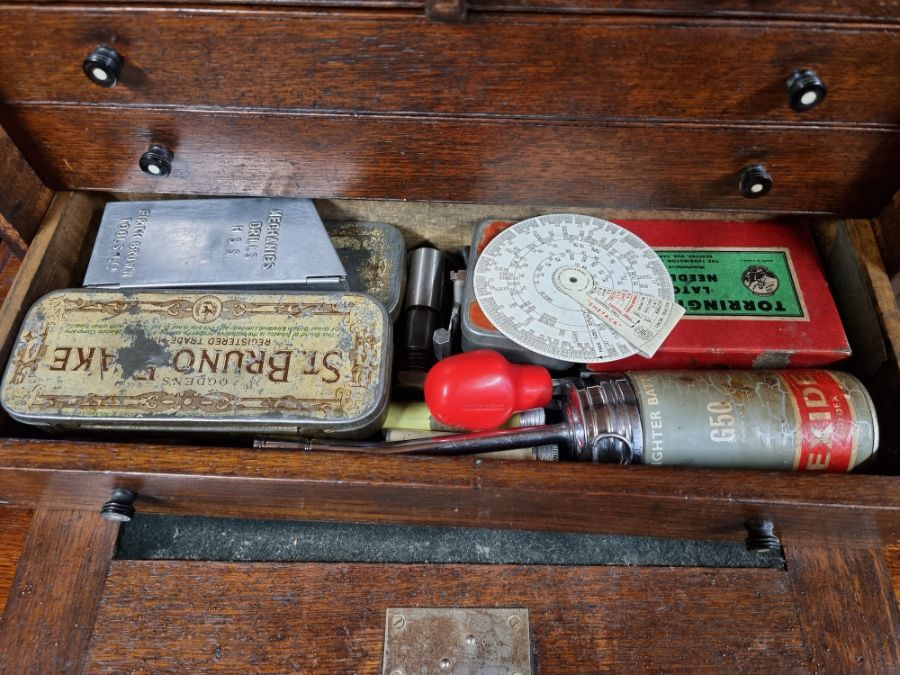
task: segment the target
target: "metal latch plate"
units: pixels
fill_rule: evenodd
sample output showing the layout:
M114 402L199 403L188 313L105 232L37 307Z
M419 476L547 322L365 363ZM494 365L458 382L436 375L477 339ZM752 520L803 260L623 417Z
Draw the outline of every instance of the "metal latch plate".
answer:
M521 608L389 608L386 613L383 671L383 675L531 675L530 631L528 610Z

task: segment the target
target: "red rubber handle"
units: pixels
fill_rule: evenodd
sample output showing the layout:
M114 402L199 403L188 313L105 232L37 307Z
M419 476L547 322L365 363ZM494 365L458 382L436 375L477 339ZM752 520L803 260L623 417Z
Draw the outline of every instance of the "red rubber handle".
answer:
M515 412L548 405L552 399L553 387L549 372L541 366L512 364L499 353L491 350L477 350L442 359L429 371L425 383L425 401L432 416L442 424L473 431L495 429L504 424Z

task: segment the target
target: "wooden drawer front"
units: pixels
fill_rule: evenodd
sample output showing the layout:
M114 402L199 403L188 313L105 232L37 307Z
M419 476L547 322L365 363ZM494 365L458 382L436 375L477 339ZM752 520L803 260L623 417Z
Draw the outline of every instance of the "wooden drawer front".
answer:
M781 0L467 0L468 12L499 11L556 12L586 14L632 14L701 17L742 17L816 19L842 21L871 21L889 23L900 23L900 2L896 0L855 0L851 2L837 2L833 0L803 0L792 2ZM343 8L412 8L423 12L426 0L255 0L249 4L262 5ZM234 4L233 0L194 0L193 5L207 5ZM158 0L129 0L134 4L158 4ZM6 0L10 4L31 4L34 0Z
M900 119L900 29L886 28L848 31L795 25L684 22L560 17L489 18L457 26L430 22L423 17L290 14L266 12L182 13L171 15L142 11L49 9L31 11L7 9L0 16L0 92L7 103L52 101L148 105L206 106L287 110L520 116L543 118L592 119L609 118L780 121L795 123L847 122L896 125ZM801 114L790 109L785 80L797 69L813 68L830 89L822 105ZM113 44L125 59L120 84L109 89L92 84L82 72L81 63L97 44Z
M577 567L425 565L222 563L114 561L103 593L86 664L86 672L234 672L381 673L386 607L528 607L535 672L550 673L710 671L808 673L803 631L787 574L773 570L687 569L616 567ZM407 668L406 673L441 672L436 660L432 670ZM141 598L140 620L135 621L134 599ZM684 621L670 620L675 611Z
M805 131L764 128L734 129L684 125L661 126L430 120L405 117L230 114L71 107L2 108L0 119L17 141L29 140L32 161L62 188L213 194L265 194L533 204L536 199L557 204L827 212L877 213L895 188L900 145L900 132L828 130ZM761 160L771 173L776 187L761 199L746 199L738 193L738 175L744 166ZM137 160L151 142L161 142L176 153L171 176L161 179L142 174Z
M506 11L540 11L594 13L636 13L689 16L808 18L812 17L839 20L869 20L900 23L900 2L896 0L857 0L850 2L836 2L832 0L803 0L788 2L781 0L471 0L468 7L473 10Z

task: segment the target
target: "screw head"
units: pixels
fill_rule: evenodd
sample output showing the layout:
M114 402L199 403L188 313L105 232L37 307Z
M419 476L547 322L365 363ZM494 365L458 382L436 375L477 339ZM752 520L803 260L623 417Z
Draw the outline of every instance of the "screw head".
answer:
M519 627L522 623L522 618L517 615L511 615L508 620L508 624L511 628L515 628Z
M391 619L391 627L395 629L399 629L405 627L405 617L401 615L394 615Z

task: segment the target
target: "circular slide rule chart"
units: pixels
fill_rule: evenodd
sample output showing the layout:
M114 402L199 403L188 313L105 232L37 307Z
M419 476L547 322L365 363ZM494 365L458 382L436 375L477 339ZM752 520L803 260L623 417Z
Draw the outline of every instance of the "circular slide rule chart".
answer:
M583 363L609 362L637 354L649 357L653 355L685 312L674 300L674 291L667 269L653 250L633 233L609 221L576 214L552 214L535 217L515 224L494 238L477 259L474 280L475 295L484 313L499 331L518 344L539 354L562 360Z

